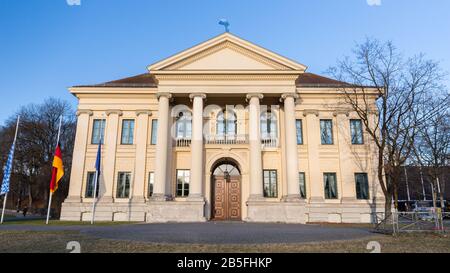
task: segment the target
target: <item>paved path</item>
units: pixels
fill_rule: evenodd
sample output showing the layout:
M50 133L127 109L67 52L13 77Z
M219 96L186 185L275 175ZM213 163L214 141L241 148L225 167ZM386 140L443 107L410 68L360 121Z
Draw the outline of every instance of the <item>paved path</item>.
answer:
M297 243L338 240L358 239L373 235L367 228L351 227L335 227L315 225L261 223L226 222L208 222L204 223L175 223L153 224L130 224L107 226L58 226L6 225L0 226L0 230L22 230L45 231L57 231L64 230L79 231L84 234L95 237L101 238L159 243L189 243L212 244L249 244L272 243Z

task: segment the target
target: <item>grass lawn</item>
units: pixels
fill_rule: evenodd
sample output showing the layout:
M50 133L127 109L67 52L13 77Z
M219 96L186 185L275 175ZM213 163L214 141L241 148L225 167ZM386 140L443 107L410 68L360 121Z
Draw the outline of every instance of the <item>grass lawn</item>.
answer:
M231 253L260 252L347 252L360 252L365 253L370 252L366 248L368 242L373 241L378 241L381 245L381 252L387 253L398 252L404 253L409 252L441 252L450 253L450 236L420 233L410 234L405 234L395 237L388 235L375 235L364 239L345 241L336 241L316 243L294 244L269 244L247 245L222 245L200 244L160 244L94 238L72 231L42 232L30 231L0 231L0 252L52 252L63 253L69 251L65 249L68 241L78 241L81 245L81 251L86 253L93 252L111 253L112 252L179 252L208 252Z
M5 223L4 221L3 225L31 225L35 226L46 225L46 220L44 219L18 219L14 217L15 218L5 218ZM50 220L49 222L49 226L76 226L91 225L91 223L86 221L81 222L79 221L68 221ZM94 225L97 226L122 225L125 224L133 224L136 222L120 222L106 221L103 221L99 222L95 222Z

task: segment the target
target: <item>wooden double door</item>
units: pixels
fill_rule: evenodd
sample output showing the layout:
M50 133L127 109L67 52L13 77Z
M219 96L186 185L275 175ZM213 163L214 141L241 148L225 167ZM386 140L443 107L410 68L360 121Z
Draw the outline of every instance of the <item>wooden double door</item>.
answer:
M241 220L241 185L240 176L231 176L227 181L224 176L213 176L213 193L212 220L229 220L233 221L234 220L238 221Z

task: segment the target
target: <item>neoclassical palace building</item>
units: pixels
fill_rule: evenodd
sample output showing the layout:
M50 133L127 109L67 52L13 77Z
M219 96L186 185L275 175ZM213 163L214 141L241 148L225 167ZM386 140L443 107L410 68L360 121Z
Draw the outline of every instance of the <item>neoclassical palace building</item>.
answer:
M109 221L186 222L231 220L298 223L315 222L372 222L377 212L383 212L383 198L376 179L376 153L360 119L346 102L341 89L346 83L306 72L307 67L233 35L224 33L209 40L149 66L147 72L141 75L99 84L71 87L70 92L79 99L77 128L70 182L69 194L62 207L61 220L91 220L94 189L96 155L100 142L102 155L95 219ZM376 97L375 92L372 100L375 106Z

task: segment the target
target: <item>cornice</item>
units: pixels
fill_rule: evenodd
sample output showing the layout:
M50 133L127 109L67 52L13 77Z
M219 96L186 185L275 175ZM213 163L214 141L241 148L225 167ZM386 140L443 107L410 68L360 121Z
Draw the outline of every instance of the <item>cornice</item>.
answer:
M231 73L229 74L208 74L212 72L204 71L204 74L158 74L154 76L158 81L163 80L170 80L174 81L178 80L191 81L207 80L211 81L218 80L268 80L291 81L295 81L299 74L271 74L271 71L257 71L261 74L240 74L235 71L224 71L220 73ZM249 71L245 73L250 73ZM244 71L241 72L244 73Z

